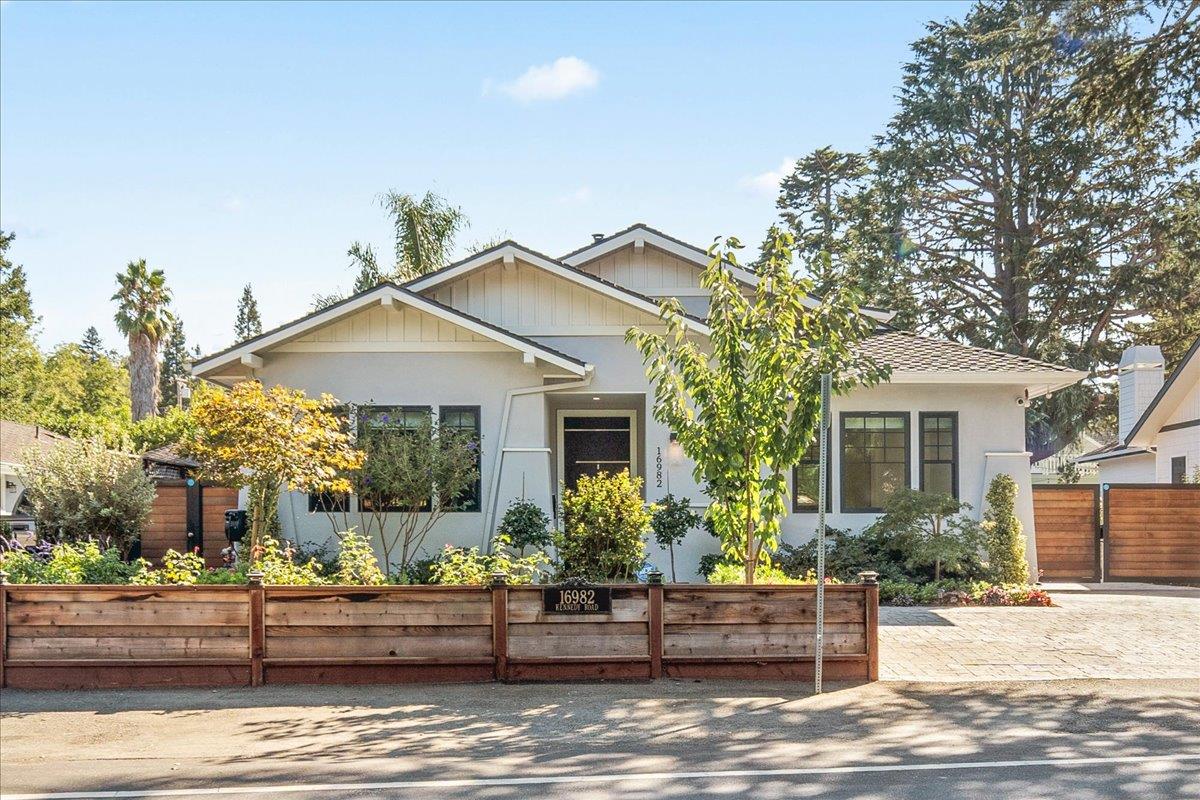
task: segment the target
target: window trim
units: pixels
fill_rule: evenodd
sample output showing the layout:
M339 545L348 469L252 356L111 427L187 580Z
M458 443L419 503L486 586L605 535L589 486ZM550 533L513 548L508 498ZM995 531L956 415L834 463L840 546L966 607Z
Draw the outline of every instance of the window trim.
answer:
M480 513L482 509L482 407L478 405L438 405L438 421L439 427L444 426L447 413L460 413L466 411L473 412L475 421L474 432L477 448L476 452L478 475L475 483L474 496L474 502L466 507L446 509L446 513Z
M1172 456L1169 463L1170 469L1170 477L1172 485L1182 485L1187 483L1188 472L1187 471L1187 457L1185 453L1184 455ZM1180 473L1176 474L1175 469L1177 464L1181 466Z
M912 413L908 411L841 411L839 415L840 434L839 441L839 461L841 468L839 479L840 501L840 513L853 513L878 514L883 512L883 508L866 507L866 508L849 507L846 502L847 494L845 484L847 474L845 454L846 448L846 421L848 417L886 418L891 417L902 418L905 423L905 479L904 488L912 488L912 427L911 423Z
M833 437L833 425L826 430L828 461L826 475L826 513L832 513L833 505L832 501L833 489L833 466L834 460ZM791 512L795 514L815 514L819 512L818 503L808 506L800 507L797 502L798 496L796 488L797 480L797 470L801 463L805 463L803 459L792 466L791 473L791 493L792 497ZM819 471L819 447L818 449L818 460L810 463L816 464Z
M949 417L953 420L952 434L952 459L951 463L952 495L957 501L959 499L960 487L959 475L961 462L959 444L959 411L923 411L918 414L918 438L919 485L920 491L925 492L925 463L937 464L948 463L941 460L925 461L924 422L926 418L943 417Z

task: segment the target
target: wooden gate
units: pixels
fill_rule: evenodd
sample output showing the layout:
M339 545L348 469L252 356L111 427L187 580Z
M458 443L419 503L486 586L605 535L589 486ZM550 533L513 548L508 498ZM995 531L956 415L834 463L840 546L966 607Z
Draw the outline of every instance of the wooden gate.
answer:
M1124 581L1200 582L1200 485L1150 484L1106 484L1104 493L1105 541L1104 575L1106 580Z
M222 562L220 552L225 545L224 530L224 510L238 507L238 490L234 488L205 485L180 479L161 479L156 482L156 495L148 525L142 536L141 556L158 563L168 548L183 553L199 548L208 566L219 566Z
M1101 581L1099 510L1100 487L1096 485L1034 485L1033 498L1038 566L1043 580L1076 580Z

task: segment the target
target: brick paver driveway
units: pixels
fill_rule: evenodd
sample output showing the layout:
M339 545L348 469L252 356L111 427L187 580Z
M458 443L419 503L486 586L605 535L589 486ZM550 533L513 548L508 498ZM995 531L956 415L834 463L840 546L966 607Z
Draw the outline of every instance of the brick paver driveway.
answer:
M1175 678L1200 679L1200 589L1135 585L1097 587L1077 585L1073 590L1051 590L1055 608L970 607L966 608L885 607L880 610L880 677L884 680L934 681Z

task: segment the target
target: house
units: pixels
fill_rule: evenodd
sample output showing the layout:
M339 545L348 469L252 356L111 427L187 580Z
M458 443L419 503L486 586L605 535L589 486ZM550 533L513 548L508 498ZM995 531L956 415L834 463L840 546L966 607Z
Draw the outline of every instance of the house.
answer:
M1080 432L1072 442L1058 452L1031 463L1031 477L1034 485L1059 483L1060 474L1065 467L1083 455L1101 447L1102 441L1086 432ZM1099 470L1094 463L1078 465L1078 484L1095 484L1099 482Z
M1182 483L1193 479L1200 467L1200 339L1196 339L1168 379L1164 382L1164 359L1158 346L1137 346L1128 348L1123 354L1118 369L1118 440L1078 458L1079 464L1094 464L1099 468L1101 484L1126 483Z
M0 522L14 533L27 540L31 537L34 530L34 519L31 507L25 493L26 487L19 474L23 461L23 455L29 448L37 448L45 452L68 438L47 430L41 426L0 419Z
M698 279L709 258L702 250L639 223L555 259L510 240L402 285L381 285L193 363L194 375L226 385L248 379L332 394L348 405L359 426L371 425L385 412L393 422L435 414L445 423L479 433L481 483L465 508L442 517L428 547L434 551L444 544L486 545L508 502L524 495L555 516L560 485L572 485L580 474L627 469L645 479L645 498L651 502L670 492L704 507L703 494L670 431L652 416L653 394L638 352L623 339L629 326L660 328L658 301L677 296L686 310L689 335L705 340L708 297ZM1017 356L975 348L892 329L887 310L864 308L879 330L863 347L893 369L889 383L834 399L828 524L858 530L875 519L889 492L902 485L953 493L980 511L987 483L998 473L1012 474L1021 490L1018 503L1035 564L1029 454L1025 448L1025 407L1030 399L1076 383L1085 373ZM792 510L783 522L784 540L801 543L816 530L815 447L791 473ZM333 532L321 498L288 493L280 501L283 534L296 539L323 541ZM693 574L701 556L719 547L707 534L695 530L675 553L680 575ZM756 280L751 271L730 267L747 286ZM337 501L354 512L356 498Z

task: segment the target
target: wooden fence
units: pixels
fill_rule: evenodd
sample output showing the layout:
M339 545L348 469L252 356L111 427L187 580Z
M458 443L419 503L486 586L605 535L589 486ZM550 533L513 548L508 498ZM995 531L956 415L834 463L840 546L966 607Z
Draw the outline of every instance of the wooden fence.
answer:
M658 584L613 586L611 614L565 615L544 612L541 587L490 586L340 587L223 586L171 587L0 585L0 685L27 688L78 688L285 683L376 683L685 678L803 679L813 676L816 594L813 586L727 586ZM878 585L827 586L824 673L831 680L877 680Z
M1051 484L1033 486L1033 502L1038 566L1044 580L1076 580L1101 581L1100 487L1096 485L1063 485Z
M1106 580L1181 582L1200 582L1200 486L1168 484L1107 484L1104 493L1104 571Z
M220 551L226 544L224 533L224 513L226 509L238 507L238 490L234 488L206 485L181 479L158 479L156 483L156 496L152 507L150 519L141 541L141 555L157 563L168 549L183 552L193 551L198 547L209 567L220 566L222 562Z

